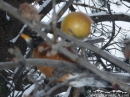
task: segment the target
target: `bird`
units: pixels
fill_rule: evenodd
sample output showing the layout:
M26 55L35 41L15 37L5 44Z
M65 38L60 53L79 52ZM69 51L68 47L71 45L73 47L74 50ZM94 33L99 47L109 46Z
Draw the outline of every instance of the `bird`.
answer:
M45 41L35 44L36 41L32 39L32 38L25 34L21 34L20 36L27 42L28 46L31 46L29 47L33 48L32 55L33 58L45 59L49 59L56 60L65 61L73 63L75 62L73 61L64 55L60 53L57 53L53 52L52 47L48 45ZM55 67L47 66L37 66L37 69L41 71L41 73L42 73L48 78L52 77L53 76L53 72L55 69ZM70 78L70 74L67 74L62 76L56 81L61 82L68 79L69 76ZM72 51L71 48L68 47L67 49L70 51ZM34 44L36 45L33 45Z
M33 58L48 59L55 60L66 61L72 63L77 63L75 62L64 55L58 52L54 52L51 46L48 45L47 42L43 41L39 41L39 44L38 42L34 45L32 44L34 44L36 40L33 40L32 38L25 34L21 34L20 36L26 41L29 46L33 48L32 54ZM56 81L59 82L63 82L69 79L77 78L77 79L70 82L67 84L70 86L78 88L85 86L89 86L102 87L110 87L109 84L103 81L102 82L99 80L97 80L93 78L89 77L91 78L88 77L80 78L82 76L80 75L84 73L84 68L80 73L78 72L74 72L73 74L69 73L64 74L57 79ZM53 72L56 68L55 67L47 66L37 66L37 70L38 68L41 72L42 73L48 78L51 78L53 76ZM72 49L69 47L67 47L68 50L73 53ZM81 69L80 67L79 69ZM96 81L96 84L95 82Z

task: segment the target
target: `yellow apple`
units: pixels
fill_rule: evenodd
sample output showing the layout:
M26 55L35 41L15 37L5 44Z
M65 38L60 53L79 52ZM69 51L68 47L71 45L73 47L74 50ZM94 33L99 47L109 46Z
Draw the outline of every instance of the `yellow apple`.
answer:
M90 32L91 28L91 25L93 22L91 18L86 14L81 12L72 12L70 13L65 17L61 23L61 30L69 35L73 36L79 39L81 39L86 37L90 34L91 30Z

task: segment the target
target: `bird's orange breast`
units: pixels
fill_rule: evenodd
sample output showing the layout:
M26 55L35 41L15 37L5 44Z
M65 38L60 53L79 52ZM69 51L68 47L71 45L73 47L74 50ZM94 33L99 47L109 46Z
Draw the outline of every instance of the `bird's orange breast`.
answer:
M38 47L33 50L33 57L36 58L43 58L47 59L58 60L70 62L74 62L72 60L60 53L55 54L51 54L51 52L52 48L44 42L42 43L38 46ZM48 78L52 76L53 75L52 72L53 72L55 68L54 67L46 66L37 66L37 67L40 71L46 75L47 78L48 76ZM67 74L63 76L58 79L59 82L65 80L68 76L69 78L69 74ZM70 48L67 49L70 50Z

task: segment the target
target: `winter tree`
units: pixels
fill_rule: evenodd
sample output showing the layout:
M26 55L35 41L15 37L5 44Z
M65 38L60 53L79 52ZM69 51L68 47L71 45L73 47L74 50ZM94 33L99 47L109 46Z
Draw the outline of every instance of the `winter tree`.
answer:
M129 75L130 71L129 61L130 57L130 53L129 24L130 18L129 14L130 0L14 0L16 1L8 0L0 0L0 63L0 97L107 97L129 97L130 89L129 85L130 77Z

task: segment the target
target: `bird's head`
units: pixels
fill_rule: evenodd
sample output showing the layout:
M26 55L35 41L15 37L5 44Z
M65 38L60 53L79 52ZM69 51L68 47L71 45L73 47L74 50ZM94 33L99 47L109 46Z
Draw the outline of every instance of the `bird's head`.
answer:
M31 36L31 37L25 34L21 34L21 37L24 39L31 50L32 52L32 56L35 58L45 58L47 53L50 52L51 48L40 36Z
M45 41L39 36L35 36L37 35L33 36L34 35L30 36L26 35L27 34L21 34L20 36L26 41L27 45L31 48L35 48L41 43Z

